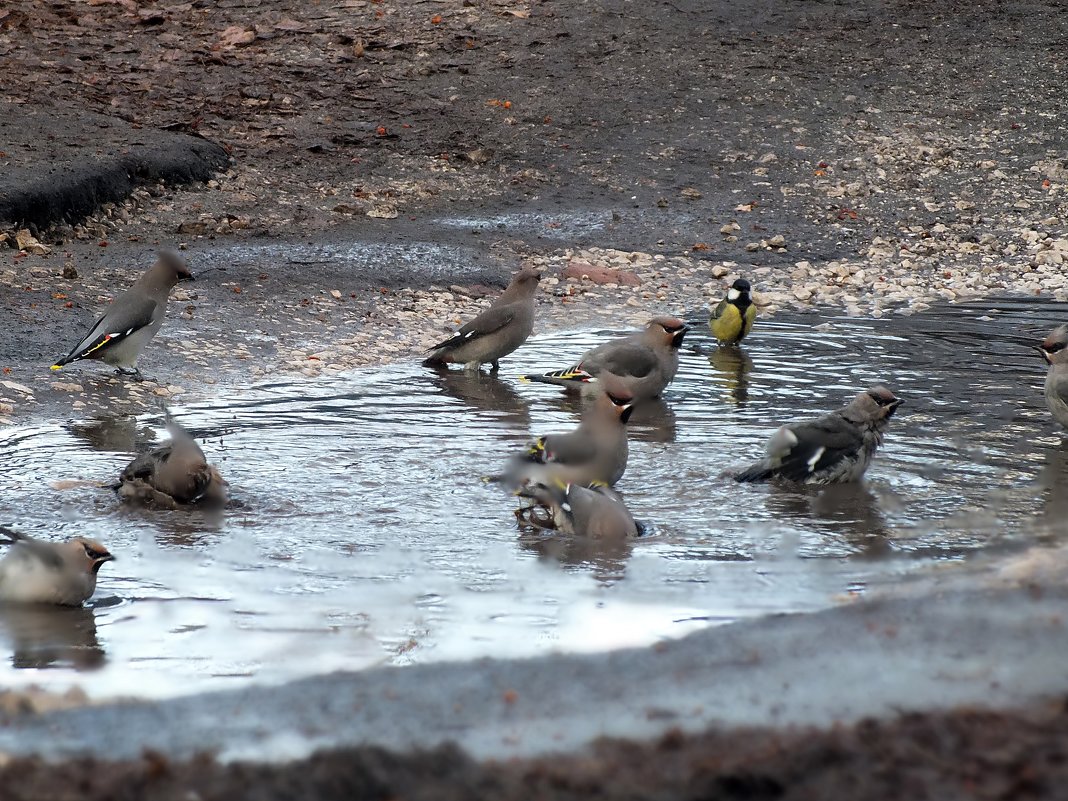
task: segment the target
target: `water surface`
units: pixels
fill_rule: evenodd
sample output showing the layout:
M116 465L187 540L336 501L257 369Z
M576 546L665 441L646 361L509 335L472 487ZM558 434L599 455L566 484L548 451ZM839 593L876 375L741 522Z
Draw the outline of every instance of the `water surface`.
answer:
M578 403L551 386L519 384L515 374L554 367L620 331L569 332L537 337L505 362L497 379L402 365L313 380L280 380L171 410L196 435L232 485L239 507L220 515L123 509L106 486L137 450L164 436L161 416L44 422L0 431L2 520L37 536L59 538L85 533L104 541L120 559L104 566L97 594L86 610L0 610L2 684L83 685L90 694L164 696L380 664L599 649L645 643L749 616L815 611L875 587L899 584L934 564L1059 540L1066 533L1068 450L1042 402L1043 363L1031 346L1065 316L1062 306L1009 299L951 306L917 316L867 320L812 314L762 320L743 349L719 349L697 325L684 349L680 374L660 404L635 415L629 469L618 487L651 535L608 548L516 530L513 498L483 480L532 434L570 428ZM721 473L756 458L777 423L839 407L860 389L881 380L905 400L863 485L819 491L736 484Z

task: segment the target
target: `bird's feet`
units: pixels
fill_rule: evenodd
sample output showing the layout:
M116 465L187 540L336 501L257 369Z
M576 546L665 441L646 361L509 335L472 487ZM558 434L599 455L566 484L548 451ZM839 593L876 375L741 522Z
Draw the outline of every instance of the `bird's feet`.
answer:
M134 368L129 369L120 367L116 369L116 373L137 382L141 382L146 380L138 368Z

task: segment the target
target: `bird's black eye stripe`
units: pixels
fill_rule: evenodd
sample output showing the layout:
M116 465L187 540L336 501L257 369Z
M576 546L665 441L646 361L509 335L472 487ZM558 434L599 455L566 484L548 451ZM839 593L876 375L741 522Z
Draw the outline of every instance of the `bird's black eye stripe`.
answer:
M623 406L627 405L631 400L622 398L609 394L608 396L614 405L619 406Z
M1061 342L1057 342L1049 345L1044 344L1040 347L1048 353L1054 353L1062 350L1066 347L1066 343Z
M889 405L895 402L896 398L892 398L870 393L869 392L869 396L881 407Z

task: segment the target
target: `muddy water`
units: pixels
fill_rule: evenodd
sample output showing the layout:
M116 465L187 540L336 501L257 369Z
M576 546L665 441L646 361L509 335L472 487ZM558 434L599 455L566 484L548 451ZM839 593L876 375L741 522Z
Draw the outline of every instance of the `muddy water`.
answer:
M875 587L899 584L935 563L1064 538L1068 508L1068 450L1042 403L1043 362L1029 347L1064 315L1062 307L992 300L905 318L862 320L810 315L763 320L743 349L717 349L697 325L684 350L680 374L660 405L635 416L630 465L618 488L652 533L624 546L601 548L516 531L513 499L482 480L531 434L571 427L577 409L555 388L517 383L515 373L549 368L618 332L592 331L538 337L507 361L498 379L404 365L312 381L285 380L174 410L229 479L240 506L219 516L123 510L104 486L134 454L163 434L159 416L43 423L0 431L2 519L40 537L92 535L107 543L120 559L104 567L96 598L83 610L0 609L0 686L81 684L93 695L167 695L379 664L597 649L644 643L748 616L814 611ZM776 422L830 409L874 381L887 381L905 401L864 485L815 492L735 484L720 473L756 457Z

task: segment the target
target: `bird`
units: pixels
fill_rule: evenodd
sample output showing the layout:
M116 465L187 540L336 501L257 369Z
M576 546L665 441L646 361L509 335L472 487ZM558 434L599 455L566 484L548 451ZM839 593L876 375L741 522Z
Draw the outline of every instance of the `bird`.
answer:
M1068 325L1060 325L1052 330L1042 343L1038 347L1049 367L1045 383L1045 399L1054 419L1068 429Z
M751 332L756 314L756 308L751 297L751 286L748 280L739 277L733 283L726 296L711 313L709 323L713 336L722 344L738 344Z
M168 416L167 428L171 436L170 442L137 457L125 467L115 488L123 501L172 509L194 504L206 507L216 508L224 506L228 501L227 483L216 468L208 463L199 445L179 424Z
M618 378L637 402L658 397L674 378L679 368L679 349L689 328L683 320L669 316L658 316L649 321L642 331L604 343L589 350L572 367L547 373L520 376L521 381L546 383L570 387L585 388L597 392L597 380L602 373L609 372Z
M78 606L94 594L98 571L103 563L116 559L103 545L94 540L80 536L63 543L56 543L39 540L0 526L0 533L8 538L0 543L12 546L0 562L0 601L19 603L43 603L67 606Z
M777 478L804 484L822 485L858 481L862 477L882 439L889 420L902 401L883 385L875 385L857 396L844 407L818 418L782 425L767 442L765 457L734 476L738 482L755 482Z
M634 537L638 535L638 526L625 505L620 495L603 482L592 482L587 486L566 483L556 478L548 481L536 480L516 490L517 495L529 498L546 509L553 527L562 533L595 538L613 538ZM535 525L547 527L534 518Z
M451 337L427 349L430 354L424 361L425 366L438 366L451 363L464 364L465 370L476 371L485 363L490 363L495 373L499 368L499 360L524 344L533 331L535 311L535 294L542 274L532 266L526 264L514 275L509 285L490 307L465 324Z
M585 411L577 428L569 432L544 435L531 441L522 454L513 457L505 472L504 480L508 485L521 486L524 481L552 479L585 486L597 481L613 486L625 472L629 453L626 424L634 407L634 399L613 374L603 374L603 391Z
M157 261L127 290L114 299L110 305L87 333L69 353L52 365L51 370L58 370L69 363L84 359L98 359L117 368L119 373L141 378L136 363L145 346L155 335L163 323L170 290L181 280L194 280L184 261L172 251L161 251L157 256Z

